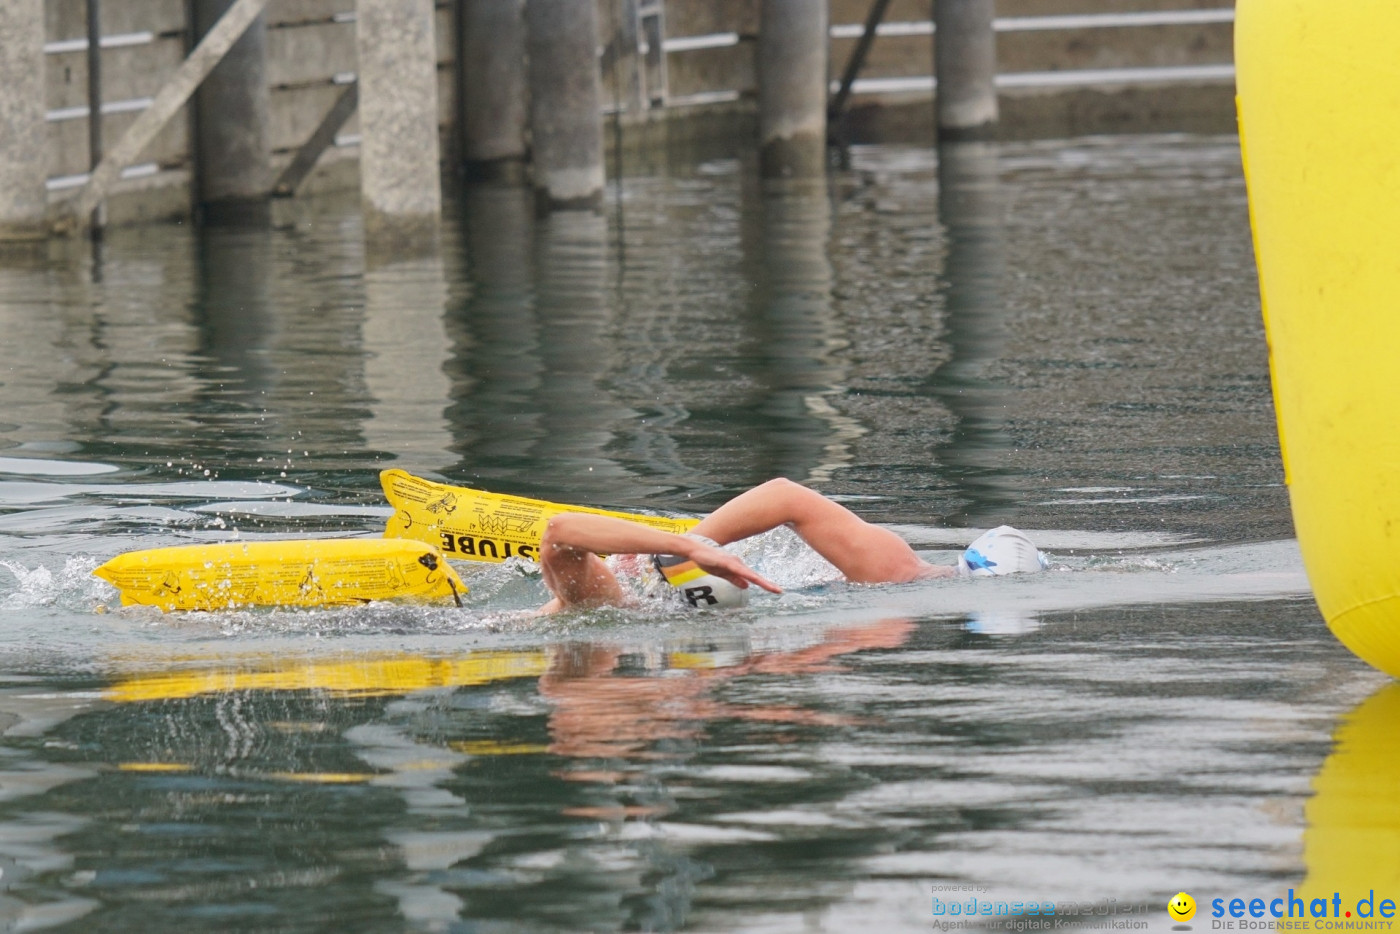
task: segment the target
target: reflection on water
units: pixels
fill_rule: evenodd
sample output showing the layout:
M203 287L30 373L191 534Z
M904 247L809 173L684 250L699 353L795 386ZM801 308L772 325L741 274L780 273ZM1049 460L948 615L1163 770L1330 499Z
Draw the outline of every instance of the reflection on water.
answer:
M275 390L278 381L264 350L274 342L273 332L278 318L271 293L273 243L261 233L212 226L198 240L198 286L192 307L197 317L194 322L201 341L196 358L201 365L195 374L215 398L210 400L211 407L238 406L246 416L255 416L266 409L264 396Z
M446 469L454 460L448 452L454 441L444 414L450 386L443 368L451 350L444 329L448 300L441 256L433 256L401 260L368 268L364 274L365 302L363 340L366 359L364 377L370 400L370 415L364 422L364 443L369 450L383 452L382 461L402 463L420 471Z
M533 295L533 264L528 261L534 236L533 195L524 188L479 186L464 192L461 218L471 299L454 309L446 323L454 345L447 365L453 385L450 419L457 429L457 449L486 487L509 485L532 468L534 451L546 436L539 391L545 371L540 350L541 326Z
M1013 445L1009 430L1017 401L1011 387L997 375L996 368L1006 351L1010 315L1002 291L1006 274L1005 221L996 144L979 142L941 143L938 153L939 217L947 233L947 253L941 281L946 312L945 335L951 358L929 376L928 387L957 417L952 434L939 450L939 459L967 504L956 515L957 522L974 527L994 527L1024 499L1025 491L1008 468L1005 456Z
M759 389L753 410L760 416L769 460L758 467L761 473L819 485L831 479L834 472L851 463L850 441L864 433L859 423L836 410L830 402L846 390L841 355L850 342L832 301L833 276L827 253L831 234L831 208L825 181L763 181L750 210L756 211L760 241L746 250L746 272L755 286L743 319L745 348L743 372Z
M74 871L74 855L61 839L84 828L89 822L84 814L59 812L36 804L62 785L92 780L100 769L85 764L35 761L13 747L36 742L51 731L94 706L89 698L44 694L21 688L0 688L0 736L4 737L7 761L0 768L0 862L0 898L0 919L13 930L44 928L84 917L99 907L99 901L76 893L64 893L60 898L18 898L8 894L27 884L42 891L41 879Z
M566 489L591 500L628 486L630 470L610 455L617 434L637 414L608 391L606 380L628 351L626 335L617 329L615 312L607 294L608 220L591 212L563 212L538 225L533 257L535 272L536 306L540 323L539 362L540 382L534 406L541 414L539 443L528 453L533 463L551 462L559 474L573 477Z
M1296 894L1310 906L1315 897L1327 901L1327 917L1335 917L1333 897L1339 893L1341 910L1378 920L1386 917L1382 903L1389 898L1392 918L1400 899L1400 785L1395 781L1400 762L1400 685L1389 682L1342 719L1333 738L1334 748L1312 782L1314 795L1305 807L1304 858L1308 873ZM1357 905L1368 898L1371 907Z
M1328 747L1335 719L1378 683L1331 640L1305 593L1278 463L1238 153L1232 140L1155 138L928 150L869 148L824 183L761 183L731 160L625 181L603 215L536 217L524 191L473 188L449 214L439 255L366 266L355 203L296 204L279 230L111 229L100 262L68 246L0 263L0 927L77 930L928 930L931 884L972 884L1007 899L1084 898L1159 903L1183 887L1198 899L1294 886L1399 886L1384 859L1361 865L1350 854L1385 842L1386 692L1355 711ZM746 555L791 592L708 618L652 606L532 621L543 588L523 565L472 569L468 606L173 615L92 608L112 595L89 571L118 550L238 536L378 534L385 515L376 472L388 463L504 491L597 505L704 512L737 489L781 472L817 486L947 562L981 524L1022 524L1056 562L1040 577L872 588L841 585L788 535L753 542Z
M709 721L720 719L774 723L834 725L853 722L793 705L734 706L722 703L713 696L723 680L749 675L806 675L825 669L836 656L865 649L897 647L904 642L913 626L907 621L898 620L834 631L822 644L799 651L760 653L726 664L717 661L713 653L667 652L665 670L680 677L657 677L618 646L592 643L565 645L539 684L540 694L554 706L549 718L550 752L575 761L576 767L560 776L567 779L615 784L630 780L627 772L599 771L591 760L651 761L660 758L682 759L695 749ZM621 811L610 816L627 817L647 812ZM607 816L573 810L583 816Z
M109 657L104 666L125 672L100 691L17 686L0 693L7 759L0 854L26 867L26 901L49 912L92 913L115 924L137 915L157 931L209 911L276 918L282 925L339 922L393 930L432 930L463 921L547 930L608 929L805 929L842 930L864 911L887 929L922 929L931 881L960 880L1001 898L1140 900L1183 886L1198 896L1269 890L1306 854L1310 885L1358 867L1343 835L1354 834L1382 790L1369 743L1392 711L1362 707L1318 776L1300 853L1300 819L1310 774L1326 749L1330 712L1356 696L1341 676L1351 667L1302 601L1258 613L1227 603L1186 616L1093 611L1049 618L1045 629L1010 640L976 633L949 621L879 618L847 625L708 625L692 636L640 631L459 652L245 651L230 659L209 648L143 671L141 653Z
M6 326L4 444L66 443L138 470L161 464L266 480L270 466L319 487L323 471L353 471L330 482L377 496L370 465L389 461L516 491L599 503L710 508L731 491L785 473L839 494L879 497L873 516L971 526L1003 521L1074 528L1112 500L1117 528L1138 526L1149 506L1170 529L1229 538L1246 522L1254 539L1288 535L1279 479L1236 152L1228 143L1099 144L1059 153L971 144L942 151L856 150L853 170L824 184L758 183L732 163L709 164L693 176L631 181L612 218L578 213L536 221L518 189L474 189L464 196L437 257L365 268L357 220L323 201L286 229L192 232L175 226L111 231L102 282L68 256L6 266L0 276L0 321Z

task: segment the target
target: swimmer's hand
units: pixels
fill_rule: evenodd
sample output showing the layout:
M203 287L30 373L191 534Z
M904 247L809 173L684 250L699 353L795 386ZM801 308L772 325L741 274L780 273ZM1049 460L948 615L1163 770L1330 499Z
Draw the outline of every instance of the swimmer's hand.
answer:
M753 584L771 593L778 594L782 593L781 588L749 567L736 557L720 549L692 539L685 539L693 544L694 548L683 554L701 569L742 589L746 589Z
M613 602L620 594L615 581L609 580L601 593L582 557L588 554L672 554L694 561L699 568L740 588L755 585L771 593L781 593L781 589L732 555L691 537L674 534L615 517L564 512L549 519L541 541L541 559L546 583L558 597L562 588L570 588L585 595L563 600L567 604L597 599ZM584 585L571 585L570 578L588 579Z

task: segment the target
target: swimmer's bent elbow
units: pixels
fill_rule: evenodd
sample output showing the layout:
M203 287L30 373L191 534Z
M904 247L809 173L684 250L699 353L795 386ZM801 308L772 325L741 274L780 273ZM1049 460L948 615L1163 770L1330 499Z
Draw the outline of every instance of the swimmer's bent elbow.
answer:
M574 517L567 514L552 515L547 521L541 539L541 553L554 553L562 549L579 550L569 540L570 519Z

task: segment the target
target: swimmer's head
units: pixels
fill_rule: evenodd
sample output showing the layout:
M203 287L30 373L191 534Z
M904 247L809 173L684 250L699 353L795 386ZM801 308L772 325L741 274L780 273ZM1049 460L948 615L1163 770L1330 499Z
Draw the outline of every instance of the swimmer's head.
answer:
M741 607L747 604L747 590L706 572L690 560L674 555L655 555L653 559L653 564L664 580L679 593L689 606L700 609ZM714 547L718 547L713 541L693 533L688 535Z
M982 577L1041 571L1048 567L1049 561L1030 541L1022 532L1009 526L1001 526L985 533L974 541L958 558L958 571L965 576Z

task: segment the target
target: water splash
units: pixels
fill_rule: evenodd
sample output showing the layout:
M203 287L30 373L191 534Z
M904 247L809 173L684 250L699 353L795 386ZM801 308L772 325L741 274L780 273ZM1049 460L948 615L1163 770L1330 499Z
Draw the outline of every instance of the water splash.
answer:
M15 579L13 588L6 586L9 582L0 575L0 609L22 609L44 607L56 607L87 612L97 605L115 599L116 590L93 576L92 571L101 563L99 559L85 554L66 558L61 568L56 569L43 565L31 568L10 560L0 560L0 568L4 568Z
M798 590L826 585L842 581L842 576L836 568L805 544L797 534L788 528L783 527L732 545L729 549L760 573L773 580L786 590Z

